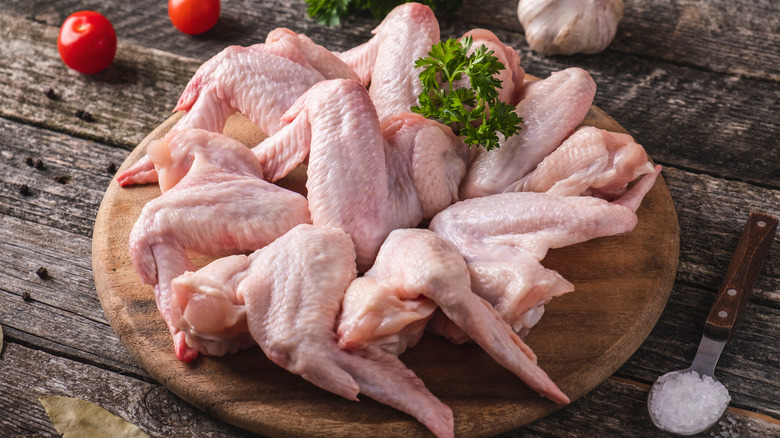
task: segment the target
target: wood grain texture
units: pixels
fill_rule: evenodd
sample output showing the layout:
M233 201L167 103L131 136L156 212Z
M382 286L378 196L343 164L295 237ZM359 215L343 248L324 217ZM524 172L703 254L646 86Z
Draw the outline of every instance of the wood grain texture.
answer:
M523 429L500 435L501 438L526 438L549 437L571 438L590 437L636 437L641 436L667 438L675 436L656 430L647 416L647 396L649 387L635 384L616 378L610 378L592 392L589 397L573 403L570 409L559 411L538 421ZM733 421L732 431L743 437L772 437L780 435L780 422L769 417L757 415L752 412L730 407L727 411L724 420L729 424ZM694 436L707 437L717 436L723 430L730 431L721 425L717 424L710 429ZM594 424L585 431L579 426L584 420ZM610 417L604 417L603 412L614 412ZM591 419L600 419L595 422Z
M0 318L13 338L26 343L123 372L145 375L115 336L100 307L91 278L90 248L94 218L105 190L115 171L108 172L110 162L120 164L126 155L125 151L55 132L23 125L0 119L0 264ZM33 162L42 161L45 167L41 169L27 164L28 157ZM35 272L42 267L48 271L44 279ZM68 176L67 183L58 182L57 177Z
M780 80L780 65L775 61L780 49L780 40L777 36L780 25L780 6L773 0L732 1L724 0L650 0L624 0L625 11L616 36L607 51L664 61L671 64L691 66L697 69L772 81ZM6 11L58 27L69 13L84 9L108 10L108 17L116 24L118 37L191 57L212 56L227 43L246 45L262 41L269 29L281 26L306 33L317 41L326 41L332 50L343 50L367 39L377 22L368 16L355 16L339 28L323 28L306 16L306 4L302 1L284 1L232 0L224 5L220 22L205 37L193 38L182 34L169 25L164 2L153 0L140 0L133 2L110 1L111 7L105 7L106 2L73 0L49 1L6 0ZM522 38L516 48L528 51L517 15L517 0L484 1L464 0L462 9L453 14L440 10L437 14L444 34L456 27L482 27L516 34Z
M740 182L727 180L666 167L665 174L677 209L681 233L681 253L678 280L684 284L707 289L714 294L726 271L733 252L736 247L745 221L751 212L758 211L778 217L780 213L780 191ZM750 302L760 303L774 309L780 309L780 237L776 236L769 256L756 283Z
M776 148L776 133L780 131L780 81L742 80L737 76L698 70L675 64L660 66L655 59L629 58L619 53L607 52L598 56L544 57L531 53L524 54L523 65L529 73L542 77L567 67L582 67L590 72L599 88L594 102L630 131L657 162L729 179L736 179L767 187L780 187L780 148ZM0 74L8 78L8 87L0 88L0 116L131 149L169 113L190 77L200 63L226 46L226 42L218 38L200 40L178 35L174 38L176 47L166 47L189 58L121 42L117 61L108 71L88 78L68 70L56 54L56 28L0 14L0 54L12 61L4 68L0 64ZM348 33L299 26L298 21L288 18L263 27L263 36L275 26L286 26L308 33L326 47L341 49L365 41L371 34L350 37ZM513 32L495 31L508 44L519 49L524 43L522 35ZM444 36L458 36L470 28L460 22L456 27L442 29ZM96 119L91 124L74 116L79 108L90 111ZM50 87L61 97L53 102L45 94ZM239 39L230 43L250 44L258 40ZM40 40L46 41L48 49L33 43ZM159 26L172 27L161 21ZM29 45L37 48L31 54Z
M243 436L240 431L192 408L154 383L118 340L101 312L90 276L90 237L97 209L111 176L105 169L110 161L120 164L129 152L171 109L192 72L203 61L230 44L253 44L278 25L304 32L331 49L342 50L366 40L377 21L357 16L341 29L326 29L305 18L303 1L232 0L223 2L223 18L213 31L196 38L176 32L166 18L164 2L109 0L5 0L0 15L0 268L0 318L7 346L0 356L0 430L16 436L51 436L48 420L32 396L29 381L57 382L58 394L85 397L95 402L116 400L118 385L100 385L101 380L141 382L164 394L149 415L133 416L153 437L208 437ZM675 286L657 326L616 375L631 381L648 383L664 372L690 364L708 311L750 210L780 215L780 160L777 139L780 108L778 3L773 0L626 0L626 13L613 44L600 55L545 58L528 50L521 30L510 12L516 1L482 2L467 0L461 14L440 17L444 37L457 36L474 26L488 27L523 53L523 66L538 77L573 65L587 68L598 82L597 104L633 133L654 159L665 166L663 175L676 206L680 229L680 263ZM777 377L777 359L780 355L777 328L780 312L780 239L776 238L738 329L721 357L716 374L732 393L732 406L742 409L738 422L743 436L777 436L780 417L780 382ZM610 378L591 393L566 408L505 435L514 437L663 436L645 422L643 388ZM56 52L56 31L66 15L81 9L97 9L111 18L119 37L119 63L105 74L90 77L78 76L61 65ZM129 398L111 402L116 413L142 409ZM23 163L28 156L51 164L44 172ZM77 109L93 110L96 122L88 123L74 116ZM43 281L34 272L40 266L48 266L53 278ZM63 99L52 101L44 96L50 86ZM62 174L73 177L67 186L54 181ZM177 423L176 427L159 427L155 419ZM29 350L36 354L19 358L16 353ZM19 194L26 183L33 196Z
M706 0L624 0L624 15L619 25L615 38L606 51L648 58L661 59L672 64L691 66L697 69L774 81L780 80L780 66L775 62L780 49L778 34L780 26L780 6L772 0L738 1ZM463 9L454 16L466 23L521 33L523 29L517 18L517 1L505 1L485 2L465 0ZM520 48L530 50L525 42ZM566 57L557 56L553 59L561 59Z
M29 438L50 437L56 434L37 397L47 395L75 396L100 405L115 414L139 426L152 437L189 438L257 437L257 435L229 425L202 413L154 382L147 382L11 343L0 357L0 409L5 414L0 417L0 428L5 436L23 436ZM583 436L582 424L587 423L588 419L601 417L605 411L616 412L614 417L588 430L595 436L666 436L661 434L648 435L649 424L644 415L647 388L618 379L609 378L587 396L575 402L564 410L552 414L524 428L499 435L505 438L536 437L549 437L574 438ZM738 408L730 408L728 415L733 417L742 436L768 437L780 434L780 423ZM38 371L42 368L48 371L45 375Z
M357 405L309 385L267 360L258 348L222 358L202 357L192 364L183 364L174 357L169 336L156 309L151 288L140 283L129 259L127 244L129 231L146 202L160 195L156 185L121 189L114 180L107 191L97 217L93 239L93 268L98 295L111 325L142 366L156 379L184 399L230 423L260 433L281 436L337 435L342 436L370 436L426 435L420 424L395 410L366 400ZM573 400L581 397L608 377L633 354L656 323L670 292L677 265L679 241L676 215L666 186L661 177L645 198L639 212L640 224L628 235L600 239L550 252L544 263L574 283L577 291L547 304L544 318L526 339L540 357L540 365ZM402 356L404 361L425 382L427 387L453 409L457 435L480 436L508 431L536 420L560 407L535 395L474 345L455 346L431 335ZM173 116L149 135L128 158L121 168L125 168L145 154L147 142L162 136L177 119ZM595 107L583 123L622 132L623 128ZM257 131L246 119L235 118L228 122L228 134ZM251 134L243 136L248 147L257 143ZM276 394L284 394L284 401L278 399Z
M12 343L8 345L0 358L0 411L4 412L0 417L0 434L5 437L21 437L30 438L58 436L41 404L36 400L40 396L64 396L77 397L100 406L138 426L153 437L183 438L195 436L206 437L249 437L254 435L203 414L158 385L114 372Z
M169 115L182 89L200 63L152 49L126 45L121 45L111 66L104 71L94 75L83 75L67 68L60 59L57 50L58 28L39 24L0 14L0 57L8 60L0 65L0 74L6 85L0 88L0 116L112 145L132 148L163 118ZM79 110L90 112L93 121L85 121L76 115ZM46 96L50 88L54 94L54 98Z

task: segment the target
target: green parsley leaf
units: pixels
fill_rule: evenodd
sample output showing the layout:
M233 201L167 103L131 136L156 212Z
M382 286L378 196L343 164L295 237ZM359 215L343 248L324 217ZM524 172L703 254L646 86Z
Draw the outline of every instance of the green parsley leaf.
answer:
M370 12L375 19L379 20L386 16L391 10L397 6L411 0L305 0L309 6L307 12L310 17L316 19L319 23L330 27L339 25L353 14L363 12ZM454 12L462 6L462 0L418 0L419 2L428 6L434 11L441 10Z
M452 126L468 145L482 145L487 151L500 146L499 133L505 138L509 138L521 129L522 120L514 111L514 106L497 100L501 83L494 75L506 67L484 46L477 47L471 55L466 55L474 42L470 36L461 40L449 39L433 46L427 57L418 59L414 66L423 70L419 74L423 90L419 97L419 105L410 108L414 112ZM455 89L456 83L464 74L469 78L470 88L459 87Z
M342 20L347 18L349 11L349 5L352 0L306 0L308 7L307 12L310 17L315 19L321 24L328 26L338 26Z

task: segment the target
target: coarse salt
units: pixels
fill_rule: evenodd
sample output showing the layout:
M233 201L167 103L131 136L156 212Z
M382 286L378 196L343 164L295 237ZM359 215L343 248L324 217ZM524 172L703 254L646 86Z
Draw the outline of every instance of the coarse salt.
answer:
M686 435L700 432L708 426L716 422L724 412L730 401L730 395L725 387L710 376L700 376L695 370L683 373L673 373L661 376L655 384L649 402L649 408L651 416L658 427L670 432Z
M740 435L736 420L734 418L727 414L725 418L719 421L717 424L721 426L719 430L715 429L710 432L710 436L714 437L723 438L739 438Z

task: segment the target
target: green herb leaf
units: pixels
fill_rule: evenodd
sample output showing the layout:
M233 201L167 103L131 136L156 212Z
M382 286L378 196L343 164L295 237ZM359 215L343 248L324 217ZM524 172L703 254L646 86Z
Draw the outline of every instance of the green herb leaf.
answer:
M97 436L131 438L148 438L150 437L137 427L114 415L103 408L80 399L65 397L43 396L38 398L39 402L43 405L55 428L64 438L91 436Z
M309 6L307 12L310 17L315 19L321 24L328 26L337 26L351 15L361 12L370 12L375 19L379 20L386 16L392 9L401 4L408 2L408 0L305 0ZM442 10L454 12L462 6L462 0L417 0L421 3L428 6L433 10Z
M471 55L466 55L474 42L470 36L461 40L449 39L433 46L427 57L418 59L414 66L423 70L419 74L423 90L419 97L419 105L412 107L411 111L453 126L468 145L482 145L487 151L500 146L499 132L507 139L521 129L522 120L514 111L514 107L498 100L501 83L494 75L506 67L484 46L477 47ZM456 83L464 74L469 78L470 88L459 87L455 89Z
M335 26L339 25L341 21L347 18L349 11L349 5L352 0L305 0L308 5L307 13L310 17L315 19L321 24L328 26Z

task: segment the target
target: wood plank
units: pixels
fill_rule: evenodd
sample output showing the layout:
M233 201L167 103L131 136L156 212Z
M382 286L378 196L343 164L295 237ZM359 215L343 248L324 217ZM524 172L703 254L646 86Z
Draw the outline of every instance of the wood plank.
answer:
M0 14L0 79L5 86L0 87L0 116L113 145L129 148L137 144L154 125L169 115L181 91L200 63L151 49L121 44L113 64L106 71L93 75L83 75L67 68L58 57L56 41L58 28L44 25L27 20ZM90 112L93 121L89 122L77 117L78 110ZM56 94L55 100L46 96L50 88Z
M775 81L780 80L780 65L777 61L780 50L780 41L777 37L777 30L780 25L780 9L777 2L770 0L739 2L719 0L652 0L648 1L626 0L624 13L615 38L606 51L647 59L662 60L672 64L691 66L697 69L743 77ZM455 14L455 18L465 23L512 32L524 33L517 17L517 0L488 2L464 1L464 8ZM524 40L520 45L514 46L526 52L530 50ZM563 60L565 56L554 56L552 60Z
M742 180L769 187L780 187L780 148L776 147L775 134L780 128L780 121L774 116L780 112L780 82L744 80L669 64L660 69L654 60L631 59L613 52L600 57L569 57L561 60L531 56L525 58L524 65L531 74L544 77L553 71L572 66L580 66L591 72L599 87L595 103L628 129L660 164L671 163L696 172ZM14 61L0 67L0 74L7 76L9 86L0 89L0 115L9 118L128 148L133 147L155 126L164 120L199 62L136 46L126 44L116 65L103 76L87 77L67 70L58 59L54 45L55 29L18 18L0 16L4 31L0 32L0 47L9 52L4 58L13 60L33 56L37 62ZM83 106L94 114L96 121L92 123L82 122L73 114ZM44 94L50 85L63 94L59 101L49 101ZM498 34L509 44L518 45L521 41L516 34ZM41 38L51 40L51 50L31 43ZM26 55L27 46L37 47L35 53Z
M4 415L0 416L0 428L10 436L47 437L56 435L47 415L37 400L38 396L51 395L75 397L97 404L141 428L152 436L162 436L174 438L199 437L259 437L215 419L184 402L161 386L25 347L12 342L7 344L0 361L0 407ZM647 419L646 400L647 388L631 382L610 378L588 395L568 407L523 428L500 435L507 438L532 437L579 437L585 435L650 437L659 435ZM731 407L727 415L736 421L735 429L743 436L774 436L780 433L780 426L776 420Z
M63 396L79 398L98 405L136 425L152 436L169 437L205 437L214 436L249 437L253 435L222 422L195 409L159 385L25 347L15 343L7 343L0 360L0 409L0 428L4 436L49 437L57 435L45 411L36 398L40 396Z
M31 225L0 214L0 251L2 255L0 266L0 319L6 328L5 336L58 354L134 375L147 375L121 343L106 320L96 296L90 266L81 264L89 259L90 242L88 238L80 238L54 229ZM45 266L52 276L44 280L38 277L35 272L41 266ZM18 238L22 235L32 238L32 242L26 242ZM88 251L82 258L76 258L78 253Z
M124 150L50 131L0 119L0 143L4 144L0 157L0 318L8 327L6 335L30 345L36 345L46 350L131 374L146 375L120 342L107 322L95 292L90 261L92 231L97 210L105 190L115 171L107 168L109 162L121 162L126 154ZM46 168L38 169L26 163L27 159L43 160ZM42 278L35 272L43 266L48 274ZM67 183L58 182L57 177L68 176ZM21 186L27 186L27 194L22 194Z
M0 213L22 218L26 221L60 229L67 232L87 237L91 236L95 214L106 188L126 155L127 151L91 141L75 138L65 134L32 127L0 118L0 142L3 146L0 163L0 176L4 184L0 188ZM43 168L36 164L40 159Z
M677 281L713 291L719 287L750 211L758 211L780 217L780 191L689 172L668 166L662 173L668 184L677 209L681 235L680 262ZM780 235L776 239L754 288L751 302L780 309Z
M655 0L649 1L627 0L625 18L621 23L615 43L611 48L615 51L664 60L676 64L702 67L707 70L745 77L775 81L780 80L780 64L777 57L780 52L780 39L777 34L780 27L780 8L778 2L771 0L737 1L687 0Z
M780 66L777 62L780 44L776 34L780 20L777 2L766 0L744 2L701 0L674 1L670 0L637 1L626 0L624 15L614 41L608 50L625 54L734 75L777 81L780 76ZM114 0L102 2L99 9L111 19L120 38L186 56L198 58L213 55L227 42L244 45L262 41L268 31L276 27L287 27L305 33L335 50L353 46L366 38L378 22L368 17L356 16L340 27L328 29L317 24L306 16L306 4L302 1L232 1L224 5L220 22L205 36L193 38L178 32L169 22L164 2L149 0L126 2ZM465 0L461 10L453 14L442 10L438 14L444 34L452 27L458 27L458 35L468 28L480 27L522 34L523 30L517 17L517 0L505 0L486 2ZM6 8L10 12L58 27L68 14L84 8L83 3L75 0L46 3L33 3L23 0L10 0ZM528 47L523 38L517 48L527 51Z

